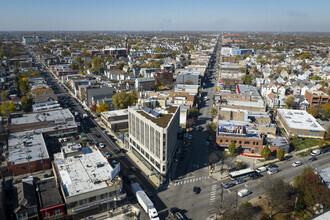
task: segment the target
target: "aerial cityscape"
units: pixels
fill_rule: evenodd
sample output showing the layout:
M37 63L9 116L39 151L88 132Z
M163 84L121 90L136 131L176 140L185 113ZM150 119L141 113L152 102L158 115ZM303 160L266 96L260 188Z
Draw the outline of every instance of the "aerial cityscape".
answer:
M288 1L235 1L172 1L162 2L145 0L139 1L20 1L3 1L0 11L0 219L16 220L61 219L109 220L150 219L180 220L184 219L203 220L330 220L330 45L330 2Z

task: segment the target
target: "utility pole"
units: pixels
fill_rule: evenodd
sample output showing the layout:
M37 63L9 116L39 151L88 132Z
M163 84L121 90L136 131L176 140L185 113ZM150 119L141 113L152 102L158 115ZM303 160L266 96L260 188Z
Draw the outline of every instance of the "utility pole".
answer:
M236 195L235 204L236 202L235 207L236 209L238 206L238 197L237 190L235 190Z
M221 184L221 188L220 201L220 213L222 211L223 205L223 181Z

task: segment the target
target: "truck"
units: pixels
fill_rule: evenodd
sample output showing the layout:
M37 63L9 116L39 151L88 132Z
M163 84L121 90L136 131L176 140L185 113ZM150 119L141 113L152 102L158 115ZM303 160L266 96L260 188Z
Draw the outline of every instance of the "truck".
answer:
M138 202L146 213L148 214L150 219L153 220L159 220L158 213L152 202L138 183L132 183L131 185L131 189L133 193L136 197L138 201Z

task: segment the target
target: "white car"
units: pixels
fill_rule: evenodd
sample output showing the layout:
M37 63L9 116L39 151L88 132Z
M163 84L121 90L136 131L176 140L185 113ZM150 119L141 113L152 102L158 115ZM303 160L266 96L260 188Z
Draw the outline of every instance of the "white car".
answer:
M103 148L106 146L102 143L99 143L99 145L102 149Z
M278 169L271 169L267 171L267 174L271 175L277 173L278 173Z
M106 158L110 158L111 156L112 155L108 152L105 152L105 154Z
M292 164L293 167L297 167L302 165L301 161L297 161L293 163Z
M265 167L260 167L256 169L257 174L258 173L261 173L267 171L267 168Z
M243 197L248 195L252 193L251 191L247 189L242 189L244 190L240 190L237 194L239 195L237 196Z

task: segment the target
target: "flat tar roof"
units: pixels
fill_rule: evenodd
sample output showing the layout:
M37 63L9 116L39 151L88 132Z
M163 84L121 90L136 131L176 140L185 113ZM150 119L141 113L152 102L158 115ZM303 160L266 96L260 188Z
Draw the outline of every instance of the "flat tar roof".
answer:
M122 109L120 110L108 111L100 113L102 114L106 117L108 118L109 117L116 117L121 116L128 115L128 109Z

